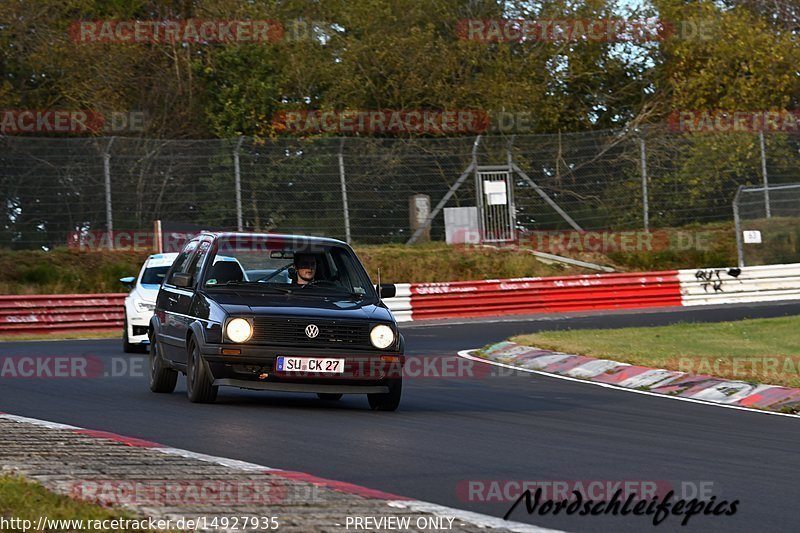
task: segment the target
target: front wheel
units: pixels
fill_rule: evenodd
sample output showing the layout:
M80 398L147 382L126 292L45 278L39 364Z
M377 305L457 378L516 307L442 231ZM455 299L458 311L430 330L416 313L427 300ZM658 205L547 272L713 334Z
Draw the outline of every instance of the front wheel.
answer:
M165 365L159 351L159 346L154 335L150 344L150 361L149 384L151 392L162 393L172 393L175 389L178 376L178 372L170 368Z
M189 400L194 403L213 403L216 399L218 391L218 387L212 385L213 379L195 341L191 340L189 346L188 360L186 377L187 385L187 395Z
M400 402L402 391L402 379L389 380L389 393L375 393L367 394L369 406L372 410L381 411L394 411L398 409Z

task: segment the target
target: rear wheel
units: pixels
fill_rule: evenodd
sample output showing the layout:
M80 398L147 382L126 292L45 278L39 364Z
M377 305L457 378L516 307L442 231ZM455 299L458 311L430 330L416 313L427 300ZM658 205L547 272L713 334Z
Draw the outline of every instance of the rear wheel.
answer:
M160 354L158 344L154 335L150 345L150 366L149 379L150 391L158 393L172 393L175 389L178 376L178 372L166 366Z
M194 340L190 340L189 347L187 370L186 378L187 380L187 395L190 401L194 403L213 403L216 399L219 388L212 385L213 379L207 366L200 353L199 348Z
M398 409L400 402L402 391L402 379L389 380L389 393L375 393L367 394L369 406L372 410L381 411L394 411Z
M344 394L334 393L318 393L317 395L320 400L327 401L337 401L341 399L343 395Z

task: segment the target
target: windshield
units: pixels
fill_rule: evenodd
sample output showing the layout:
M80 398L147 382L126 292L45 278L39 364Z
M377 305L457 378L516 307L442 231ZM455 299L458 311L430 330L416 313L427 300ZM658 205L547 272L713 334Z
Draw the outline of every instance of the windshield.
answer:
M374 297L375 293L370 280L357 258L349 249L339 246L300 245L286 246L276 249L253 245L253 241L237 239L220 239L204 276L204 286L209 289L228 287L270 288L296 294L302 289L302 294L313 295L345 295L358 298Z
M142 275L140 283L143 285L161 285L163 281L166 274L170 267L168 265L165 266L146 268Z

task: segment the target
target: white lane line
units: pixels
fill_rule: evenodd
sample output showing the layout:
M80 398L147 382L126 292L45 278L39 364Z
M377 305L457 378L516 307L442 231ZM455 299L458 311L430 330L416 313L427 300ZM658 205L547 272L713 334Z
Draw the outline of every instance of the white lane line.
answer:
M464 510L444 506L419 500L375 500L385 502L389 507L405 509L421 513L428 513L445 518L454 518L462 523L492 529L503 529L517 533L566 533L560 530L548 529L523 523L504 520L500 518ZM170 447L146 449L224 466L233 469L251 472L257 471L262 472L274 471L279 475L283 470L232 459L193 452L188 450ZM90 431L84 428L4 413L0 413L0 419L4 419L51 429ZM108 439L107 437L97 436L93 438Z
M169 455L178 456L224 466L233 469L249 472L259 472L272 471L276 469L256 464L238 460L214 456L171 447L165 447L163 448L151 448L151 450Z
M83 429L78 427L59 423L24 417L3 413L0 415L0 419L2 419L14 421L51 429L68 430L78 430Z
M481 358L471 355L476 349L470 350L462 350L458 352L459 356L466 359L485 363L504 368L511 369L557 379L591 385L626 392L640 394L660 398L689 402L708 406L732 409L754 413L795 418L800 418L800 415L796 414L783 413L739 406L735 406L691 398L661 394L647 391L622 387L612 384L591 381L584 379L579 379L561 375L535 370L520 367Z

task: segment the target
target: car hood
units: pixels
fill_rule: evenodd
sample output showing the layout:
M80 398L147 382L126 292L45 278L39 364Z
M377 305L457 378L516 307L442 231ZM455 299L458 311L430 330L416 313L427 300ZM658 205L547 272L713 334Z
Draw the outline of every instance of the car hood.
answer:
M338 298L334 296L318 297L238 292L227 292L220 291L212 293L205 293L206 298L214 301L229 315L272 315L295 316L337 319L356 319L382 321L393 321L392 315L386 307L370 302L365 302Z

